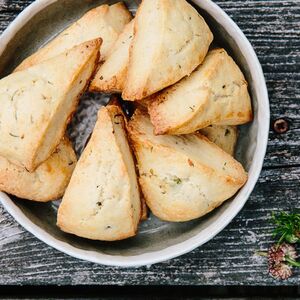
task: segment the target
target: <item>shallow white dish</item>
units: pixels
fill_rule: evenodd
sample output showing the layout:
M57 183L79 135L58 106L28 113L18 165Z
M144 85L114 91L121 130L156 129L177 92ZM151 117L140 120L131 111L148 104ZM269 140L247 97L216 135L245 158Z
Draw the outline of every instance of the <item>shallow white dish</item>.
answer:
M90 241L78 238L61 232L56 226L56 212L57 204L38 204L12 198L0 192L0 200L9 213L25 228L35 236L49 245L61 251L77 258L102 264L125 267L134 267L156 263L170 259L188 252L212 239L218 233L235 217L245 204L257 181L261 170L267 145L269 128L269 106L267 90L261 66L252 47L242 32L223 10L209 0L193 0L193 4L205 18L214 32L218 44L227 49L242 69L248 81L253 103L255 118L254 123L242 127L236 157L244 166L249 173L249 179L247 183L232 200L228 201L219 208L205 217L188 223L176 224L162 222L153 217L142 225L137 237L121 242L109 243ZM71 22L92 7L104 3L113 3L118 1L47 0L37 0L20 14L2 35L0 39L0 71L1 77L7 74L25 57L48 40ZM93 125L97 108L106 101L106 97L99 95L93 96L89 94L86 98L73 122L70 131L79 153ZM134 12L139 1L129 0L125 1L130 9ZM77 126L84 119L84 128Z

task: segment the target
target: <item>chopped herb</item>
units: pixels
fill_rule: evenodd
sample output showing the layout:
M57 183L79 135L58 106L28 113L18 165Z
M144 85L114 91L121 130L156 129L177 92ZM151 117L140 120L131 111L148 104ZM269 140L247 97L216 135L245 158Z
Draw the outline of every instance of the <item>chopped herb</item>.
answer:
M175 176L174 175L173 181L177 184L181 184L182 182L182 181L179 177Z
M102 207L102 202L98 201L100 202L97 202L97 206Z
M225 162L223 166L223 170L227 169L226 168L227 162Z
M106 229L111 229L111 226L106 226Z
M11 101L14 101L14 99L16 95L19 91L19 89L15 91L11 97Z
M194 107L189 107L193 113L195 111L195 107L193 106Z
M17 138L19 138L19 136L12 133L9 133L10 136Z
M150 173L153 177L154 173L153 169L150 169Z
M225 132L225 136L231 135L230 134L230 130L228 129L227 128Z
M100 78L100 80L103 80L104 79L102 75Z
M48 84L53 85L54 85L52 82L48 81Z
M70 161L68 165L71 166L75 163L72 161L71 163Z

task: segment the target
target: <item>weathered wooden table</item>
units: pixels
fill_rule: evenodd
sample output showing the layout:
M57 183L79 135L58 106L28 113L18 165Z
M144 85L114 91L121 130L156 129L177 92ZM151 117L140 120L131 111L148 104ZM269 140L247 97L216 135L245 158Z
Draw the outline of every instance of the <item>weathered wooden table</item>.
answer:
M244 208L231 224L216 237L207 244L184 256L156 265L135 269L122 269L102 266L78 260L65 255L49 247L27 232L0 206L0 285L161 285L298 285L300 281L300 271L295 271L295 275L287 281L278 281L271 278L267 273L266 261L256 256L254 251L267 249L272 242L271 231L272 227L269 222L271 212L282 210L289 211L300 207L300 53L300 0L218 0L217 2L234 20L244 32L253 45L264 69L270 96L272 119L283 118L288 121L290 128L286 134L276 134L271 128L268 149L263 171L255 190ZM7 26L33 0L0 0L0 31L2 32Z

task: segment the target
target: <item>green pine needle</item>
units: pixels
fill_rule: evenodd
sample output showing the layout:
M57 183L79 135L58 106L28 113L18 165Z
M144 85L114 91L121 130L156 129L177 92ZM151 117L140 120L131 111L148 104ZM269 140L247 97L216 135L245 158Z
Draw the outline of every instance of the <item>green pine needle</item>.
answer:
M273 232L273 237L279 237L278 243L277 244L279 245L284 242L293 243L291 244L296 243L300 241L300 214L296 213L291 213L281 212L278 214L272 214L272 221L275 223L276 227Z

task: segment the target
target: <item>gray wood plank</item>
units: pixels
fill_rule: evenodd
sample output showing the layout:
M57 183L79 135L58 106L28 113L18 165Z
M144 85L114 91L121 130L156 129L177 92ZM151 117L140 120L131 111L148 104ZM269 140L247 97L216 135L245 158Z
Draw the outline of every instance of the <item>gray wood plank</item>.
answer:
M299 112L300 86L300 6L298 0L236 0L215 0L236 22L244 32L254 47L263 66L268 86L273 120L283 117L290 122L290 130L285 134L279 135L270 130L269 146L264 170L257 186L244 209L227 228L209 243L182 257L157 265L136 269L122 269L100 266L71 258L45 245L23 229L0 206L0 284L31 284L35 285L60 284L94 284L99 285L124 284L140 285L144 284L191 285L298 285L300 277L299 271L289 280L284 282L276 281L267 275L266 261L254 255L255 251L266 249L272 241L270 233L271 227L269 223L270 213L277 210L291 210L300 207L300 191L299 187L300 173L300 150L300 116ZM0 31L1 33L20 11L33 1L30 0L0 0Z
M244 208L228 227L207 244L181 257L156 265L134 269L123 269L111 267L106 267L81 261L67 256L45 245L23 229L0 207L0 284L31 284L36 285L59 284L67 284L74 285L81 284L110 285L114 284L123 285L147 285L151 284L162 285L279 285L295 285L299 283L300 277L299 270L295 272L295 276L288 280L283 282L272 279L267 273L267 264L266 260L255 255L256 250L265 250L272 243L271 232L272 227L269 222L271 211L283 210L300 209L300 191L299 187L300 173L299 168L264 170L255 191Z

